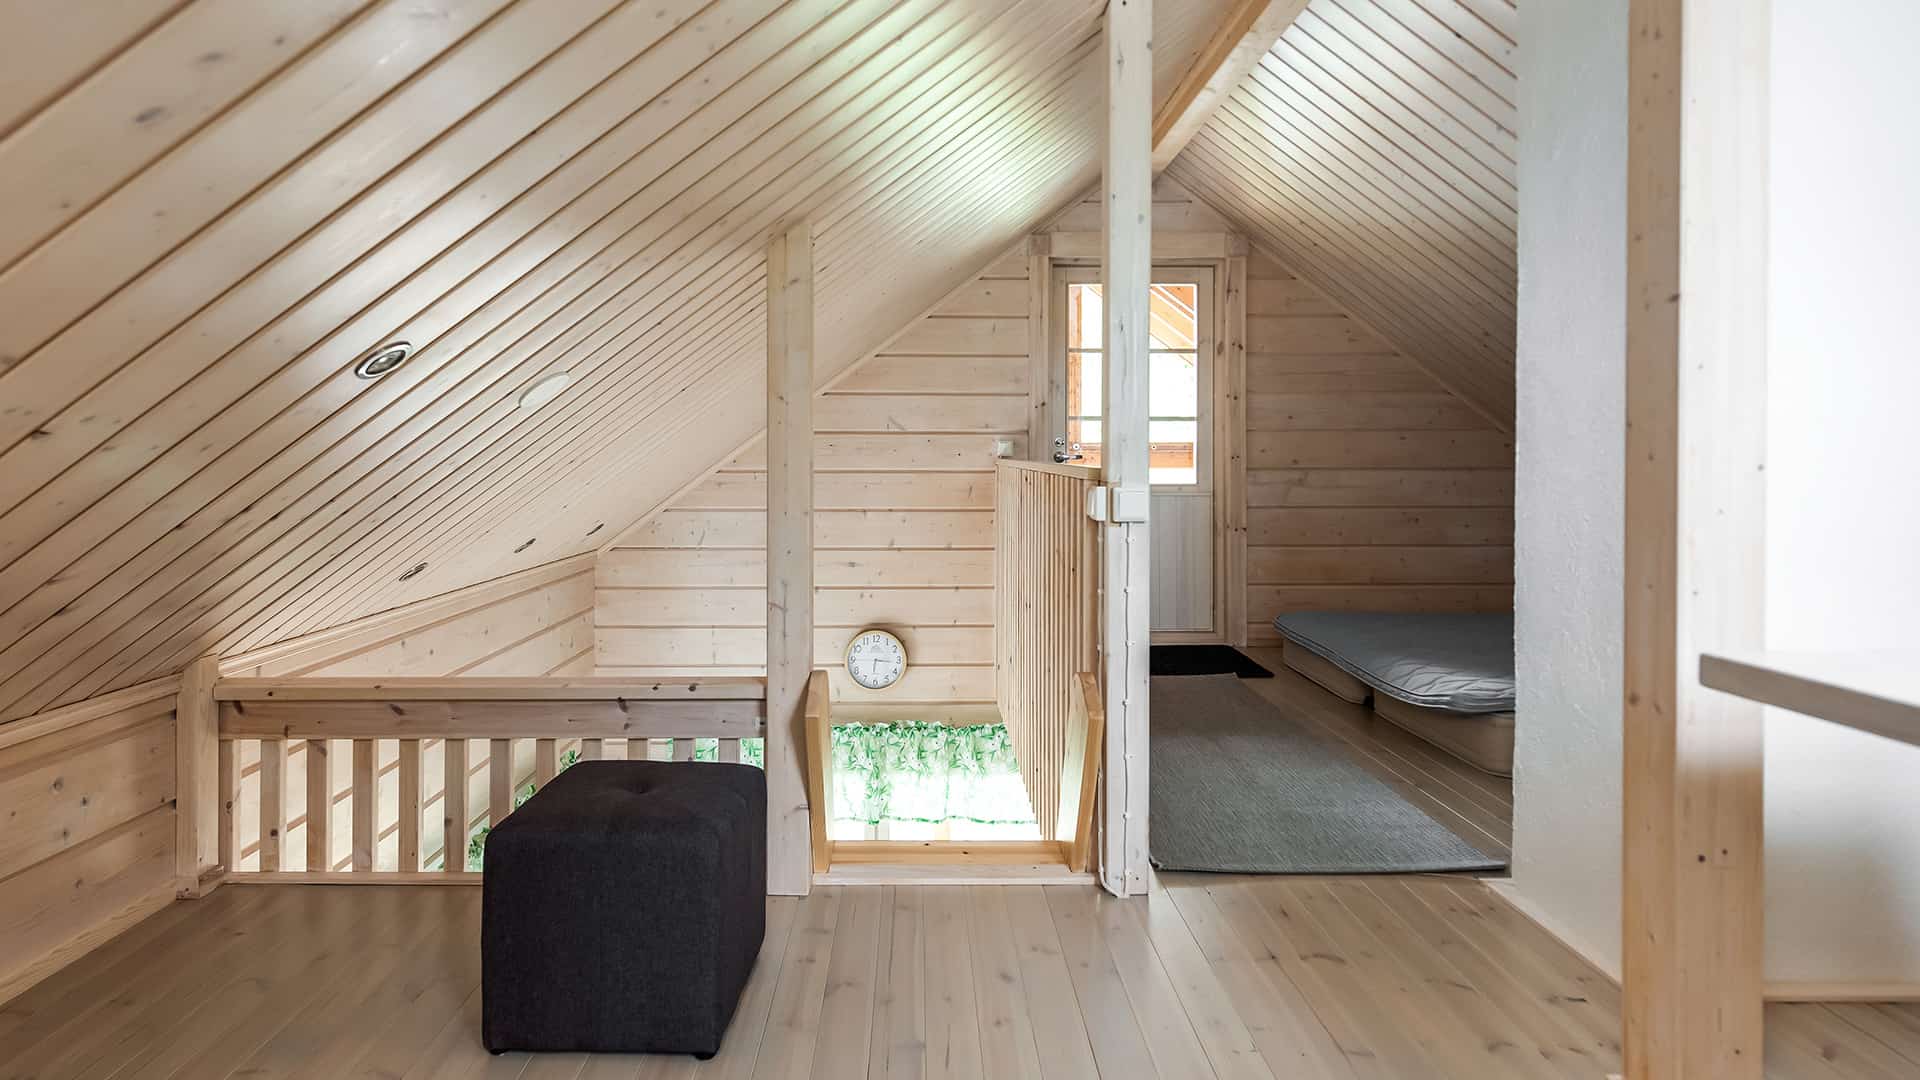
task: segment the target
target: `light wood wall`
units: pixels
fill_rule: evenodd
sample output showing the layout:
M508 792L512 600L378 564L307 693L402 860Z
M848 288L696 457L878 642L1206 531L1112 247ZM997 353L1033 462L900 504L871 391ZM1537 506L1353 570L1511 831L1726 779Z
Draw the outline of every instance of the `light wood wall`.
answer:
M1273 259L1257 251L1250 262L1247 340L1247 610L1249 643L1268 644L1278 640L1270 619L1293 610L1508 611L1512 607L1513 441L1441 385L1411 358Z
M175 896L175 701L178 679L164 679L0 726L0 859L0 1001L7 1000L75 958L169 903Z
M815 400L815 663L832 668L835 700L854 703L990 704L993 700L993 474L996 442L1006 441L1015 457L1026 455L1028 397L1026 260L1018 253L1003 258ZM600 558L596 596L597 669L604 674L659 672L760 673L765 662L765 450L758 442L614 543ZM841 662L850 637L865 626L882 626L900 635L909 653L909 671L894 688L876 694L847 680Z

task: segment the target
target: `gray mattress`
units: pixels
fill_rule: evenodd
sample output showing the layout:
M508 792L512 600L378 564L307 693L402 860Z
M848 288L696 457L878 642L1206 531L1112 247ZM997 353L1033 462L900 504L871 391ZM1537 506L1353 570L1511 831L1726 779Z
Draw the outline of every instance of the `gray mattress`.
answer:
M1468 714L1509 712L1515 709L1513 626L1511 614L1455 614L1328 612L1298 612L1275 617L1274 625L1282 634L1382 693L1410 704Z

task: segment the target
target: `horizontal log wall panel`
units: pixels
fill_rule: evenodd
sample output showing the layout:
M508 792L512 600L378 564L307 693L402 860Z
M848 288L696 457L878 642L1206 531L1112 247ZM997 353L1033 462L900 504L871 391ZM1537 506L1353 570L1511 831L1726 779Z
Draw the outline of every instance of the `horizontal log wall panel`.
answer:
M814 540L821 548L929 548L962 547L992 548L992 511L908 510L817 511L814 515ZM660 548L763 548L765 543L765 513L753 511L672 509L659 514L629 534L629 541Z
M1280 613L1305 610L1510 611L1513 573L1513 440L1467 403L1449 392L1417 363L1362 327L1331 298L1268 257L1250 259L1246 501L1248 640L1258 643L1276 640L1269 620Z
M989 550L836 550L815 552L815 582L821 587L894 586L991 586L993 582L993 552ZM759 587L765 580L765 555L762 549L714 549L624 548L611 550L603 559L598 575L602 588L638 587L655 588L702 586Z
M609 657L644 655L667 667L681 665L693 669L720 667L759 667L765 664L765 632L756 628L609 628L600 630L601 647ZM992 627L902 626L897 631L915 664L988 664L992 662ZM819 627L814 632L814 663L831 668L843 664L849 643L861 627Z
M817 381L824 387L864 358L886 353L846 394L969 395L927 439L973 433L968 442L893 448L847 443L846 469L986 470L997 431L1025 392L1024 235L1088 184L1097 154L1099 4L1088 0L851 0L835 3L448 0L425 19L410 0L127 0L48 13L14 4L0 50L0 187L12 212L0 229L0 717L15 720L180 671L192 657L252 652L598 549L755 436L764 359L764 235L788 222L811 221L818 241ZM1228 0L1166 6L1156 27L1155 81L1170 92ZM930 401L832 404L850 437L939 421ZM546 641L496 640L476 662L492 670L554 660L585 606L567 612ZM373 383L351 376L354 358L397 336L423 347L413 362ZM537 411L514 408L520 387L556 369L574 376L566 394ZM385 658L418 671L420 650L398 648Z
M176 770L173 708L178 680L169 680L0 726L0 848L0 1003L172 900L176 892L174 799Z
M992 487L983 480L990 473L970 472L904 474L896 472L849 471L815 474L815 510L855 510L877 505L895 509L992 509ZM675 509L733 509L764 510L766 484L764 471L721 471L706 478L675 502Z
M998 442L1022 455L1028 438L1027 303L1026 261L1022 257L995 265L829 388L815 401L815 661L832 669L835 699L976 704L992 702L993 466ZM628 531L600 557L596 611L596 662L602 671L670 670L749 671L764 662L765 449L756 442L647 521ZM854 631L876 625L900 634L910 657L907 675L884 693L861 691L844 674L844 649Z

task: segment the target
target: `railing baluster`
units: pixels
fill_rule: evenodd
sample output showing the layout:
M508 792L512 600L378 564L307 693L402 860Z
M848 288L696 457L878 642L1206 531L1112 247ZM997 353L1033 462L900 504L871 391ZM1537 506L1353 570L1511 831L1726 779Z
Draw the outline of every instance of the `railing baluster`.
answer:
M353 739L352 812L352 839L351 868L356 873L372 872L374 864L376 827L378 819L378 792L376 782L376 744L373 739Z
M716 758L718 762L737 763L740 759L740 740L736 739L723 738L717 740L717 751Z
M331 779L329 765L329 749L327 740L310 738L305 741L307 814L306 819L306 872L323 873L331 870Z
M649 757L650 749L648 740L630 737L626 740L625 755L628 760L644 760Z
M604 756L604 740L599 738L588 738L582 740L580 759L584 761L593 761L602 760Z
M261 746L260 783L259 869L263 872L278 872L282 865L282 841L286 826L286 814L284 781L287 763L287 742L282 739L262 739Z
M556 740L548 738L535 740L535 779L536 787L544 787L557 774L557 755Z
M468 806L469 744L467 739L447 738L442 743L444 786L442 796L443 826L442 842L443 852L443 871L449 873L466 872L467 829L470 818Z
M490 745L490 807L489 827L498 827L512 811L514 790L512 775L513 739L492 739Z
M695 756L695 740L690 737L677 737L671 740L672 748L672 756L674 761L693 761Z
M221 798L219 818L218 859L220 866L229 874L236 870L241 849L240 832L241 771L239 767L239 744L233 740L221 740L218 745L218 781Z
M421 789L422 785L421 748L419 740L401 739L398 746L398 870L404 873L420 871L420 840L422 817Z

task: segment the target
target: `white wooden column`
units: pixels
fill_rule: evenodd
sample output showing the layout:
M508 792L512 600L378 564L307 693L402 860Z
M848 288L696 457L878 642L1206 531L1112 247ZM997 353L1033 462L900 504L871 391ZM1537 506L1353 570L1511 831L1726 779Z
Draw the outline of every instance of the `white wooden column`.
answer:
M1103 543L1103 661L1107 722L1101 881L1115 895L1143 894L1147 888L1149 604L1150 600L1148 407L1149 373L1148 316L1152 250L1152 0L1110 0L1105 17L1106 105L1102 248L1105 337L1103 472L1109 491L1109 520Z
M767 569L767 722L765 765L768 794L768 891L775 895L806 895L812 886L810 811L803 758L806 690L811 667L814 593L813 568L813 268L810 227L800 223L773 239L768 250Z
M1743 651L1763 644L1769 5L1765 0L1632 0L1629 42L1624 661L1623 1047L1627 1076L1636 1080L1758 1080L1762 1076L1763 914L1763 718L1759 706L1705 690L1697 680L1700 652Z

